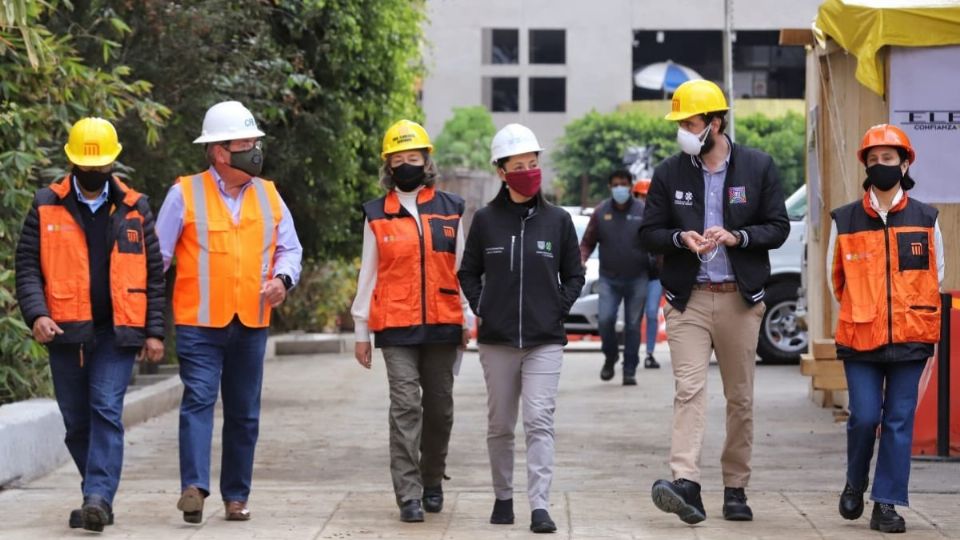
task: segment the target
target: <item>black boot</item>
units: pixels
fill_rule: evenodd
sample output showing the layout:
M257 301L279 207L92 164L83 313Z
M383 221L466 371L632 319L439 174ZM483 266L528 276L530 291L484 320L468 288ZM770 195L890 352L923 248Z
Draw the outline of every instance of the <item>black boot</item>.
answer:
M530 530L535 533L552 533L556 531L557 527L550 517L548 511L545 509L537 509L532 511Z
M400 508L400 517L401 521L410 523L415 522L424 522L424 513L420 500L414 499L415 500L410 500L403 503Z
M700 494L701 488L700 484L681 478L672 482L665 480L657 480L652 487L652 498L655 505L664 512L677 514L680 519L686 523L691 524L698 523L706 519L705 512Z
M439 485L434 487L425 487L423 491L423 506L425 511L431 513L437 513L442 511L444 499L443 495L442 486Z
M905 521L896 511L894 505L883 503L875 503L873 509L872 516L870 522L870 528L885 533L904 533L906 530Z
M490 524L502 524L506 525L510 524L514 524L515 518L513 507L513 498L504 500L496 499L490 519Z
M724 496L723 513L724 519L731 521L753 521L753 516L752 511L747 502L747 498L743 488L733 488L725 487L724 492Z
M854 488L847 482L844 488L839 501L839 513L844 519L851 520L856 520L862 516L864 509L864 502L863 497L866 487L864 483L864 489L858 490Z
M623 377L623 383L622 381L623 386L636 386L637 384L636 376L633 374L624 374Z
M112 510L110 506L103 497L92 495L85 497L81 510L83 527L86 530L97 532L102 532L105 526L112 522Z
M644 369L660 369L660 364L656 360L652 354L647 354L644 361Z
M615 373L614 367L615 367L617 361L615 360L611 362L610 360L604 362L600 375L601 380L605 381L609 381L614 377Z
M79 528L83 528L83 513L82 509L78 508L71 511L69 518L69 527L73 529ZM108 515L106 525L114 525L114 515L111 511Z

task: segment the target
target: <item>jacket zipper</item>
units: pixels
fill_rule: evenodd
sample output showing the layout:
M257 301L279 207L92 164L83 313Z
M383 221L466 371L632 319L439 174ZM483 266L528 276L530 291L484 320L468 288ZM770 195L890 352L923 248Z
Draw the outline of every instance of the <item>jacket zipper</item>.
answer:
M518 319L519 325L519 348L523 349L523 328L522 324L523 316L523 290L524 274L523 269L524 253L523 248L524 244L525 224L529 216L528 216L521 219L520 244L520 256L519 267L520 272L519 303L519 315Z
M892 272L890 252L889 228L884 221L884 232L886 255L886 285L888 309L888 344L893 344L892 296Z
M517 236L513 235L511 236L510 259L510 272L512 273L514 270L514 249L516 237Z
M426 278L425 271L426 267L425 260L425 248L423 231L418 222L418 231L420 251L421 288L421 304L422 324L426 326L427 320L426 287Z

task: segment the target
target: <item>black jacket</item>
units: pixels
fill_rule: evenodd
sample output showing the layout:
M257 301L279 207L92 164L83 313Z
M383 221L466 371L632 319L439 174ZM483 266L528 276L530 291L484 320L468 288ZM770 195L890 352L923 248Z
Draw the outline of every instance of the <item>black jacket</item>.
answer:
M503 188L494 200L476 213L469 232L458 276L462 290L473 311L480 319L478 342L524 348L548 344L567 344L564 321L585 282L574 225L568 212L545 201L538 194L536 206L528 208L511 203L507 189Z
M765 286L770 274L768 251L782 245L790 231L780 179L774 160L764 152L732 143L731 156L725 179L723 221L725 229L744 233L744 244L727 250L740 292L749 305L763 300ZM667 300L677 309L684 310L689 299L701 264L696 255L679 242L678 233L689 230L704 232L705 188L702 169L698 161L681 152L667 159L655 169L640 232L643 245L651 251L663 254L663 269L660 277Z
M165 283L162 258L157 237L154 228L154 217L146 196L141 194L133 206L127 205L124 201L126 193L116 182L111 181L108 203L116 208L111 214L108 229L107 244L111 251L116 242L126 240L118 234L125 226L127 213L137 210L143 217L142 230L143 238L142 247L146 251L147 265L147 303L146 326L141 328L124 327L116 330L116 344L121 347L141 347L147 337L164 338ZM42 205L64 205L79 226L83 227L84 222L80 215L79 204L71 181L69 194L61 198L47 186L36 193L32 206L25 219L17 247L15 265L17 299L24 320L30 328L39 316L50 316L45 294L45 281L40 262L40 223L38 207ZM62 323L57 322L65 333L54 338L52 345L87 343L94 339L94 322Z
M623 208L619 208L612 199L606 199L596 206L581 241L581 257L585 261L596 247L600 243L599 266L599 273L601 277L620 279L634 279L647 276L654 280L651 270L656 263L654 257L645 250L640 243L639 232L645 206L643 201L631 198Z

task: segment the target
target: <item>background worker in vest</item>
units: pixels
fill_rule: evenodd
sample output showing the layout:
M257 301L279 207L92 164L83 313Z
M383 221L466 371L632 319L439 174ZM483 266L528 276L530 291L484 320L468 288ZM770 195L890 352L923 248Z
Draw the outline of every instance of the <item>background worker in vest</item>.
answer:
M180 177L168 192L158 216L157 232L165 266L177 259L173 301L177 352L184 389L180 410L179 445L182 494L177 506L187 523L201 523L204 498L208 496L214 408L220 390L223 403L223 421L220 489L227 520L240 521L251 519L247 504L251 488L254 452L258 436L263 365L271 308L280 305L300 276L302 250L291 215L272 182L259 177L263 162L260 138L264 136L249 110L237 101L225 101L210 107L204 118L201 136L193 142L204 145L209 166L204 172Z
M563 322L584 285L584 269L581 263L576 232L569 213L547 202L541 193L540 146L535 134L525 126L509 123L494 136L491 146L491 161L504 184L495 199L476 213L468 238L459 275L461 286L478 320L478 344L488 395L488 425L487 442L495 495L491 524L514 524L513 497L514 437L519 404L522 400L523 424L526 437L527 491L531 512L530 529L536 533L551 533L557 529L548 512L554 460L554 415L566 335Z
M862 199L834 210L827 260L832 266L831 289L840 306L835 338L838 358L843 360L850 398L847 431L847 460L846 483L840 498L839 512L847 520L859 519L864 509L863 495L869 485L869 470L879 425L880 441L871 497L874 504L869 528L889 533L906 532L905 520L895 511L895 505L907 506L913 426L920 376L940 336L940 287L944 274L943 242L936 209L909 197L907 192L916 184L907 171L916 158L907 135L895 126L883 124L867 130L857 155L866 168L865 193Z
M706 518L700 494L700 456L706 423L707 373L712 353L716 354L726 401L726 434L721 461L724 490L723 517L733 521L753 520L744 489L750 480L753 437L753 386L759 328L764 311L764 285L770 276L768 250L778 248L788 236L789 226L780 179L772 158L763 152L733 143L725 134L727 103L721 89L710 81L698 80L684 82L674 93L671 112L665 118L678 123L677 140L682 150L656 167L648 195L641 235L645 247L664 256L661 279L668 305L664 309L675 384L674 410L670 460L673 481L657 480L652 489L653 502L663 511L677 514L685 523L696 523Z
M654 357L654 353L659 331L659 318L660 306L663 293L659 275L659 265L655 256L648 270L648 282L644 313L646 329L646 354L644 362L645 367L655 369L661 367ZM632 190L633 197L645 203L651 180L647 179L638 179L634 184Z
M435 189L436 167L431 157L433 147L422 125L403 119L387 129L382 143L380 183L389 193L362 206L365 217L363 251L356 298L352 307L356 336L355 358L368 370L373 364L369 331L375 332L377 347L383 351L389 383L390 470L402 522L423 522L425 512L441 512L443 505L442 483L453 420L453 379L458 347L465 347L470 335L464 326L466 305L456 275L463 252L464 239L461 219L464 209L463 198Z
M622 303L624 310L624 360L622 376L623 385L636 385L636 370L639 364L640 322L645 307L651 260L646 251L640 246L638 231L642 220L644 203L631 197L632 175L628 170L616 170L610 174L608 181L611 197L601 202L594 210L580 243L581 262L585 265L594 250L600 243L598 323L605 360L600 373L602 381L610 381L615 375L615 366L619 358L619 346L616 328L618 310ZM648 357L645 368L660 367Z
M127 186L112 174L114 163L122 148L113 125L101 118L83 118L73 125L64 149L73 169L60 181L38 191L24 224L17 247L15 266L17 298L23 317L37 341L48 346L55 395L65 424L65 444L80 473L83 507L70 513L69 527L98 531L113 523L113 500L119 484L123 460L124 432L122 421L123 400L137 355L155 363L164 357L164 281L162 261L154 228L154 219L147 198Z

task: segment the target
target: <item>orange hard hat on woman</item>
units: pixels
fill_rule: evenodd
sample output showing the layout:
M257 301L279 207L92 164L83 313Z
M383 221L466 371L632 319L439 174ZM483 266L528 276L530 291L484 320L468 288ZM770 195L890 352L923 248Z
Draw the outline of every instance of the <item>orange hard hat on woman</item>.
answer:
M895 126L887 124L880 124L870 128L865 134L862 140L858 153L858 157L862 163L866 165L867 155L870 148L881 146L887 146L901 148L907 153L907 159L910 164L914 163L916 156L908 137L902 130Z
M647 196L651 183L651 179L638 179L633 186L632 192L636 197L636 195Z

